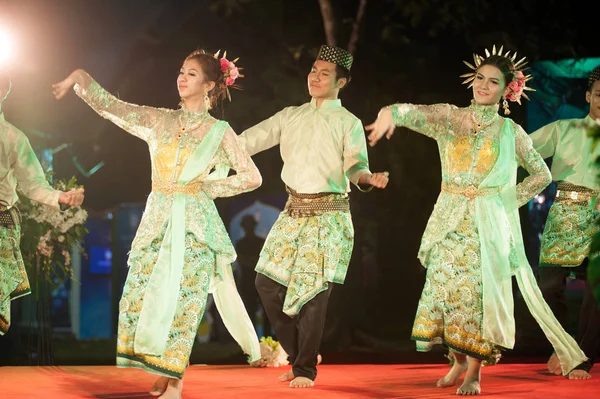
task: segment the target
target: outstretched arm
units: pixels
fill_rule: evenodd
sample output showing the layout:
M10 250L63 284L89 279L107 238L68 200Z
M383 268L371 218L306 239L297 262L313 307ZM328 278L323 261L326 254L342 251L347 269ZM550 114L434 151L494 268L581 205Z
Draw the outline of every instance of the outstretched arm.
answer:
M128 132L142 139L147 141L154 130L157 124L164 116L164 110L152 107L142 106L128 103L119 99L104 89L87 73L81 69L77 69L64 80L53 85L53 93L57 99L63 98L73 86L77 95L82 98L85 102L101 116L111 121Z
M239 135L239 142L243 149L251 156L275 146L279 144L281 135L282 123L286 117L287 109L284 109L271 117L247 129Z
M393 134L395 127L402 126L437 140L450 130L449 121L450 113L453 106L446 104L425 105L403 104L395 104L381 109L376 120L372 124L365 127L366 130L371 132L368 137L369 143L372 147L385 135L389 140Z
M555 152L558 139L558 130L559 126L558 122L554 122L549 124L542 127L534 132L529 136L531 139L533 144L533 148L545 159L553 156Z

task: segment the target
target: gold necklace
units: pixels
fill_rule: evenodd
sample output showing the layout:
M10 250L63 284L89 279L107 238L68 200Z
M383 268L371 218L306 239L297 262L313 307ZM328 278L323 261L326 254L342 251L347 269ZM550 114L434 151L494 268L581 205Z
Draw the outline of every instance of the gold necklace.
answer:
M484 129L493 124L498 116L496 112L489 121L478 121L476 116L475 109L473 109L471 114L471 118L473 122L473 126L474 134L476 135Z
M184 124L182 120L182 115L186 112L185 110L179 115L178 119L179 129L178 138L181 139L182 135L183 135L187 132L195 130L199 127L207 120L209 115L207 111L205 111L200 114L200 118L198 122L195 124L191 126L187 126L187 123L189 118L186 118L186 123Z

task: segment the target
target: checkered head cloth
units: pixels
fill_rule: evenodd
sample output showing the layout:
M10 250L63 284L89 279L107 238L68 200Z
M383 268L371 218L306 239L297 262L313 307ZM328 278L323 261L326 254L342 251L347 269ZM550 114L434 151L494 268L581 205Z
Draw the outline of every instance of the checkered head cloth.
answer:
M350 53L343 49L338 47L326 45L322 45L317 56L317 60L321 60L333 63L350 71L353 61L353 57Z
M597 81L600 80L600 66L598 66L590 73L588 81L588 89L591 89L592 85Z

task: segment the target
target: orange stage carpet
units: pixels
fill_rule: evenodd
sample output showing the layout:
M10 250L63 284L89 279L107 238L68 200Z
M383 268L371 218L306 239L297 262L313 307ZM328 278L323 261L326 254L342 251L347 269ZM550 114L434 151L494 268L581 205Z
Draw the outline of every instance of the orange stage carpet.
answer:
M245 366L191 366L185 375L183 399L218 398L254 399L289 398L310 398L319 399L342 398L346 399L371 398L385 399L392 398L445 398L456 397L454 388L435 388L435 381L449 369L446 365L328 365L320 366L316 387L309 389L290 389L286 383L277 382L276 377L289 369L289 367L256 369ZM104 399L133 399L152 398L145 392L150 387L154 377L140 370L120 369L110 366L64 366L60 367L0 367L0 398L5 399L27 399L32 398L55 399L95 398ZM594 399L600 397L600 369L596 366L594 379L586 381L570 381L565 378L552 376L547 373L543 364L501 364L483 369L483 396L505 399L521 398L532 399L544 398L553 399Z

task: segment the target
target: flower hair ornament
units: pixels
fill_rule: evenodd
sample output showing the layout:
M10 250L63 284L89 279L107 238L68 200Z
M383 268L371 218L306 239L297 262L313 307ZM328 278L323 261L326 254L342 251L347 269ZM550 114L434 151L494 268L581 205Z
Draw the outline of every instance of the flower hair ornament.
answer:
M511 56L510 51L503 52L503 47L502 45L497 52L495 44L491 52L485 48L485 57L477 54L473 54L474 65L464 60L463 62L473 71L459 76L465 79L462 84L469 84L468 88L472 88L477 71L482 64L484 60L492 56L499 56L508 59L511 63L512 81L507 84L508 89L503 96L503 108L506 115L510 115L508 101L516 102L521 106L521 97L530 100L525 91L536 91L525 84L533 77L523 73L527 64L526 57L521 58L516 62L517 54L516 50Z
M226 58L227 52L225 51L220 59L219 57L221 49L214 54L212 56L219 61L221 71L223 74L223 82L225 83L227 99L231 101L230 87L238 90L242 90L242 87L235 83L238 78L244 78L244 75L239 72L244 68L235 66L240 57L230 61ZM190 54L188 57L192 57L199 54L207 55L208 53L204 49L199 49ZM206 95L205 102L206 109L211 109L210 99Z
M234 83L239 78L244 78L244 75L239 72L244 68L237 67L236 64L239 59L239 57L230 62L226 57L228 52L224 51L223 56L219 59L220 50L213 56L220 61L221 70L224 75L224 79L226 87L226 91L228 100L231 101L231 95L229 89L229 87L239 90L242 90L241 86Z

